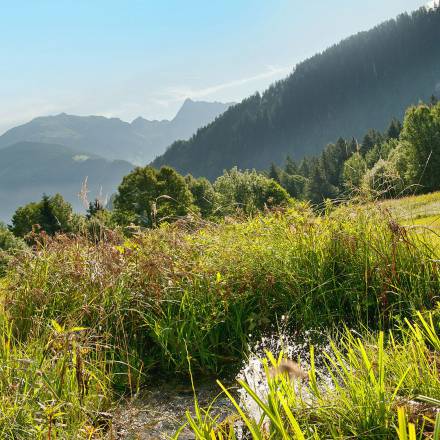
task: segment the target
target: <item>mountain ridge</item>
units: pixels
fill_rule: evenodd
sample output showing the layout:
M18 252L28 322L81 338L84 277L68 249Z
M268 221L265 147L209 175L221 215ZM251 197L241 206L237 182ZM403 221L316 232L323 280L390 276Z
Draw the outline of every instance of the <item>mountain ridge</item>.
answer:
M299 63L288 77L274 84L261 95L257 93L230 108L213 122L201 129L190 140L174 142L167 151L152 162L152 166L170 165L183 174L189 173L214 179L226 169L236 166L243 168L267 169L271 162L282 164L288 155L298 160L305 156L319 154L327 144L335 141L339 138L361 137L370 127L382 131L393 117L402 118L404 110L412 104L428 100L431 95L440 91L440 8L429 10L422 8L412 14L402 14L369 30L358 33Z
M76 149L94 153L106 158L115 160L119 159L128 161L138 164L145 164L152 160L175 140L189 138L197 129L213 120L231 105L217 102L193 101L187 98L174 118L170 120L150 120L140 117L136 118L130 123L115 117L111 118L95 115L81 116L64 113L48 116L39 116L26 123L10 129L0 136L0 149L24 141L44 143L53 143Z

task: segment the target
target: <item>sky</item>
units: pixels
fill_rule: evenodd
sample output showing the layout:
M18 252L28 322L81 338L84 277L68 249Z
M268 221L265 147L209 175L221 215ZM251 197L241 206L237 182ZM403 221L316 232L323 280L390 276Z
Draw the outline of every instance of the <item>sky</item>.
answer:
M263 91L272 83L287 76L297 63L357 32L368 29L403 12L417 9L428 1L411 0L235 0L0 0L0 52L3 60L0 66L0 132L39 116L61 113L115 117L130 121L139 116L151 119L171 119L186 98L209 101L237 102L257 91Z

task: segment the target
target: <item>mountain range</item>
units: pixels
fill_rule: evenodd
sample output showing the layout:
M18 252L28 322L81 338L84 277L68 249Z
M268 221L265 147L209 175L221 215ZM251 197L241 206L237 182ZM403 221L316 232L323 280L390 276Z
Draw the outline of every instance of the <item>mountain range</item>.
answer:
M339 138L361 137L369 128L383 130L394 117L401 119L406 108L421 101L428 101L432 95L440 96L440 7L430 9L422 8L412 14L403 14L368 31L357 34L297 65L289 77L273 85L261 95L257 93L232 107L190 139L177 141L162 155L152 162L153 166L171 165L183 174L189 173L213 179L230 167L267 169L271 163L282 164L288 155L296 159L320 153L327 144L335 141Z
M162 154L171 143L178 139L187 139L201 127L211 122L231 105L217 102L198 102L187 99L172 120L152 121L140 117L129 123L117 118L108 118L101 116L81 116L69 115L64 113L53 116L38 117L29 122L9 130L0 137L0 148L12 145L22 141L56 144L98 155L111 160L124 160L141 165L152 161L157 155Z
M44 192L48 194L60 193L78 211L84 211L83 203L78 196L83 183L87 178L88 194L89 201L98 196L105 198L115 192L123 177L132 170L135 164L146 164L175 140L188 138L202 126L211 121L228 108L230 104L202 102L197 102L187 99L173 120L151 121L138 117L131 124L116 118L107 118L100 116L77 116L64 114L36 118L30 122L9 130L0 137L0 221L8 222L16 208L30 202L39 200Z
M86 176L92 197L100 192L111 194L125 175L137 164L170 165L180 172L213 179L231 167L267 169L271 163L281 164L288 155L296 159L320 153L327 144L340 138L359 137L370 128L383 130L393 117L402 118L404 110L410 105L429 100L432 95L440 95L440 8L422 8L412 14L403 14L368 31L357 34L297 65L286 79L274 84L262 94L257 93L238 104L229 104L186 101L173 120L154 121L138 118L129 123L116 118L97 116L76 116L64 114L41 117L9 130L0 137L0 219L9 219L12 212L20 205L40 198L43 192L50 194L60 191L78 210L81 206L77 195Z

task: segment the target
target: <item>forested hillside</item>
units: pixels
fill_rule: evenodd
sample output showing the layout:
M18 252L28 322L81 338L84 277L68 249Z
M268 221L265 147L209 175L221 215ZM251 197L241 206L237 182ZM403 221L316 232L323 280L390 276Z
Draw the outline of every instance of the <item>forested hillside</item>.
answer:
M335 141L340 136L347 138L362 136L370 127L383 131L393 117L401 119L406 108L420 100L428 101L431 95L440 95L440 8L428 10L422 8L411 15L403 14L396 19L388 21L367 32L362 32L299 64L288 78L273 85L262 95L256 94L231 108L215 121L199 131L188 141L176 141L165 154L153 161L153 166L169 165L184 173L213 178L235 165L241 168L267 168L271 162L280 163L289 155L295 159L319 153L327 143Z
M315 205L321 205L326 199L340 202L361 195L376 199L399 197L409 194L432 192L440 190L440 181L438 173L440 161L440 104L436 98L432 98L430 103L422 103L407 109L403 123L395 119L391 121L388 128L383 133L370 129L359 142L355 139L346 139L340 138L334 143L328 144L318 157L306 157L298 163L288 157L283 168L271 165L268 175L288 191L293 198L310 201Z

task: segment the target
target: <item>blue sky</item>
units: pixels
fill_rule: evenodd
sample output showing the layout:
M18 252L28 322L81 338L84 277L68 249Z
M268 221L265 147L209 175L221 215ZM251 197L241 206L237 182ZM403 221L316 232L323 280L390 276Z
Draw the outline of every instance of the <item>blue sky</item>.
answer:
M94 114L118 117L129 121L138 116L154 119L172 118L186 97L201 100L238 101L258 90L262 91L271 83L286 76L298 62L356 32L367 29L402 12L422 7L426 1L410 0L228 0L0 0L0 48L3 61L0 66L0 132L37 116L64 112L83 115Z

